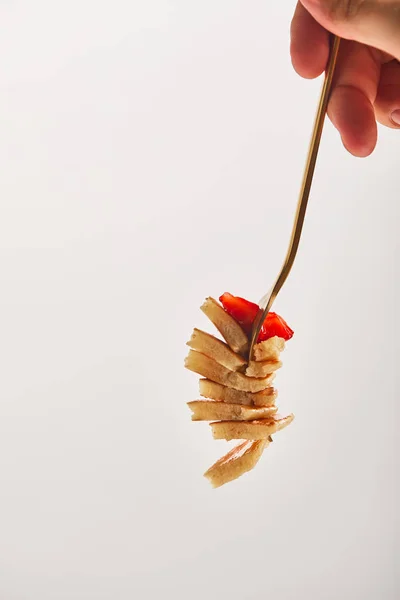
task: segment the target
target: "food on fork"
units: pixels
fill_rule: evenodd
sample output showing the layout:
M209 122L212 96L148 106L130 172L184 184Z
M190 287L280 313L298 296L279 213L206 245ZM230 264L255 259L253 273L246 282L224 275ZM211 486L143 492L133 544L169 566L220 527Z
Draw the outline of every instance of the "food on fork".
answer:
M201 397L209 398L217 401L235 404L240 404L246 406L273 406L278 395L277 391L273 387L269 387L256 393L244 392L227 387L207 379L201 379L199 383L199 389ZM273 373L268 380L270 384L274 381L275 376Z
M250 361L247 368L245 373L249 377L261 378L270 375L280 368L282 365L281 361L277 360L267 360L258 362L254 361Z
M260 420L246 421L222 421L211 423L211 426L214 439L223 439L227 441L234 440L248 440L253 441L265 439L277 432L281 430L293 421L294 416L290 415L286 417L282 417L277 415Z
M285 347L285 342L292 338L293 332L283 319L275 313L269 313L261 329L250 361L248 355L252 327L260 309L257 305L225 292L220 298L221 305L212 298L207 298L201 309L222 335L224 341L196 328L188 343L190 350L185 362L186 368L200 375L200 395L205 399L188 402L193 421L209 421L214 439L243 441L213 465L205 474L214 487L220 487L254 468L266 447L272 442L271 436L293 422L294 415L283 417L278 415L276 406L277 392L271 385L278 369L282 366L280 355Z
M224 402L220 402L212 400L198 400L187 403L193 413L192 418L193 421L243 421L253 421L259 419L267 419L276 413L278 408L273 405L258 407L243 406L239 404L229 404Z
M201 307L203 312L215 326L233 351L245 356L249 349L249 341L248 337L237 320L234 317L212 298L207 298Z
M219 298L226 312L232 316L242 328L249 337L251 333L253 324L260 309L258 305L238 297L233 296L229 293L225 293ZM263 324L257 341L262 342L274 337L280 338L286 341L290 340L293 336L294 332L280 316L273 312L269 312Z
M271 443L272 439L265 439L254 442L247 441L235 447L228 453L220 459L211 467L207 471L204 475L210 482L213 487L217 488L238 478L255 467L261 457L264 450Z
M254 346L254 357L256 361L274 360L278 360L281 352L285 349L285 339L274 336L264 341L260 342Z
M272 371L263 377L250 377L238 371L232 371L221 365L213 359L199 352L190 350L185 362L186 368L208 379L240 391L255 393L264 390L270 381L270 377L280 363L274 364Z
M187 344L189 346L194 350L214 359L221 365L233 371L246 367L247 362L243 357L236 353L225 343L213 336L200 330L195 328L190 340Z

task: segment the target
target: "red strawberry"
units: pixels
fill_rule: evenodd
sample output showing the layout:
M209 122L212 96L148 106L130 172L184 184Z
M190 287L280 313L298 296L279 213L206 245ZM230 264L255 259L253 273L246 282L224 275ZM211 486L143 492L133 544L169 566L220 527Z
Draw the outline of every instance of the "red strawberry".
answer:
M260 308L257 305L242 298L234 296L228 293L224 293L219 299L225 309L242 327L245 332L250 335L252 330L252 326ZM272 337L276 336L287 340L291 339L294 333L284 320L276 313L270 312L267 317L262 327L258 340L258 342L264 341Z
M224 293L219 299L225 309L242 327L245 332L250 335L253 323L258 313L259 309L258 305L257 305L242 298L233 296L229 293Z
M282 317L277 314L273 312L269 312L265 320L260 333L258 340L258 342L264 341L272 337L276 336L282 338L287 341L293 337L294 332L287 324Z

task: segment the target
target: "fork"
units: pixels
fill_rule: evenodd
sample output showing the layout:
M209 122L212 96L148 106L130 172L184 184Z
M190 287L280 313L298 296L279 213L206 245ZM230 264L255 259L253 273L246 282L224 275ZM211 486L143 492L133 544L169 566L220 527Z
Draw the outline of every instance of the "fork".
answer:
M285 282L292 268L298 249L302 231L314 173L328 105L340 44L340 39L337 35L332 37L331 50L319 102L304 174L289 246L282 268L272 288L259 302L260 310L253 325L249 354L249 360L252 359L254 346L261 330L263 324L277 296Z

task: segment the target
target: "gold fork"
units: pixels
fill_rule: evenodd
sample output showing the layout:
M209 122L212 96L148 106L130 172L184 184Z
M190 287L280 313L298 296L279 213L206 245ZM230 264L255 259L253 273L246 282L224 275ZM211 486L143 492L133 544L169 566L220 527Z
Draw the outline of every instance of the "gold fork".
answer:
M263 324L278 294L285 282L292 268L298 249L308 202L325 120L340 43L340 37L334 36L332 40L330 56L321 93L304 174L292 232L289 246L285 260L279 275L270 291L261 300L259 304L260 310L253 326L249 354L249 360L251 360L253 353L253 349L260 332Z

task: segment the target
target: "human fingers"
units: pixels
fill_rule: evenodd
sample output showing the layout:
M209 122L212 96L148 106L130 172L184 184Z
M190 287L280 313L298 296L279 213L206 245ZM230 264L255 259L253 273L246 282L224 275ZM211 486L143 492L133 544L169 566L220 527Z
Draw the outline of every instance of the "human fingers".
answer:
M388 53L400 60L400 0L301 0L302 4L321 25L333 33L347 39L357 41L379 49Z
M382 124L388 127L395 128L400 128L400 64L397 60L393 60L382 66L380 80L377 97L375 103L375 109L376 119Z
M344 145L351 154L360 157L368 156L374 150L377 140L377 126L375 117L374 104L377 94L380 75L380 62L371 50L364 45L343 40L341 46L330 102L328 108L328 115L334 125L338 129Z
M298 2L291 25L291 45L290 49L293 66L297 73L305 78L313 79L321 75L325 69L329 54L329 35L326 29L321 26L309 13L300 2Z

